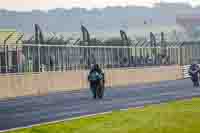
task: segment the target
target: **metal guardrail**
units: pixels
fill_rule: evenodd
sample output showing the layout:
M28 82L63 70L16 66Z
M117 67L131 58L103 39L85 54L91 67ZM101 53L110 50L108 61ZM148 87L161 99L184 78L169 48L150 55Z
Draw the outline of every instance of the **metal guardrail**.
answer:
M190 65L184 65L186 66L182 66L183 77L186 78L190 78L190 76L188 72Z

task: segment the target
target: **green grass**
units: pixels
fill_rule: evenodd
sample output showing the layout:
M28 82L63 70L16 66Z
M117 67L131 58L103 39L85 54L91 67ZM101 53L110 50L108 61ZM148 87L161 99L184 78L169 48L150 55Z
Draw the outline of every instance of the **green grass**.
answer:
M144 108L140 109L131 109L128 111L116 111L111 114L102 115L80 119L69 121L64 122L51 125L45 125L28 129L20 130L12 132L6 132L9 133L196 133L200 132L200 98L195 98L191 100L178 101L160 105L156 105L148 106Z

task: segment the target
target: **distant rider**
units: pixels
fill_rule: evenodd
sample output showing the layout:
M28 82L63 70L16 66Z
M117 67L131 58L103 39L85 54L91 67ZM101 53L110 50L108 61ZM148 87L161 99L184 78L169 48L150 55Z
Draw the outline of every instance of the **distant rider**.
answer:
M96 91L97 85L99 85L101 80L105 77L104 76L103 73L98 64L94 64L92 67L88 76L88 80L90 83L90 88L93 94L93 98L96 99Z
M198 74L200 73L200 69L198 65L196 64L198 63L193 63L190 65L189 72L188 70L190 77L191 75L191 79L193 83L194 88L195 87L198 87L199 85L199 75Z

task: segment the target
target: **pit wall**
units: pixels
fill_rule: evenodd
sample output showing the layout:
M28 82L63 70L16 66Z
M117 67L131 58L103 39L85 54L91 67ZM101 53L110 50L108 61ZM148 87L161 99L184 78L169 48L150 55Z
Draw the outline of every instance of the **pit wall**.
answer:
M31 73L17 74L4 74L0 75L0 99L14 98L19 96L40 95L45 95L51 92L56 92L67 91L78 90L88 88L88 84L87 77L89 71L83 70L78 71L56 72ZM115 87L131 85L137 84L157 82L161 81L183 79L183 75L180 66L175 65L173 66L150 67L148 68L128 68L106 69L104 70L106 79L106 87Z

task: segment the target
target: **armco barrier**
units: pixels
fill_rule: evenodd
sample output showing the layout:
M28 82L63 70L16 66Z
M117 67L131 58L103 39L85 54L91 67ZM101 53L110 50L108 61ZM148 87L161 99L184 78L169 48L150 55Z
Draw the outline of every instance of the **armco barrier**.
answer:
M188 72L190 65L184 65L186 66L182 66L183 77L185 78L189 78L190 76Z
M5 98L12 98L20 96L35 95L44 95L50 92L55 92L73 90L77 90L85 88L89 88L88 87L87 77L88 71L81 70L77 71L57 72L30 73L18 74L12 74L0 75L0 88L1 92L0 95L0 99ZM175 65L173 66L166 66L147 68L128 68L108 69L104 70L106 78L106 87L116 87L121 86L132 85L140 83L145 83L162 81L167 80L174 80L183 78L182 70L180 66Z

